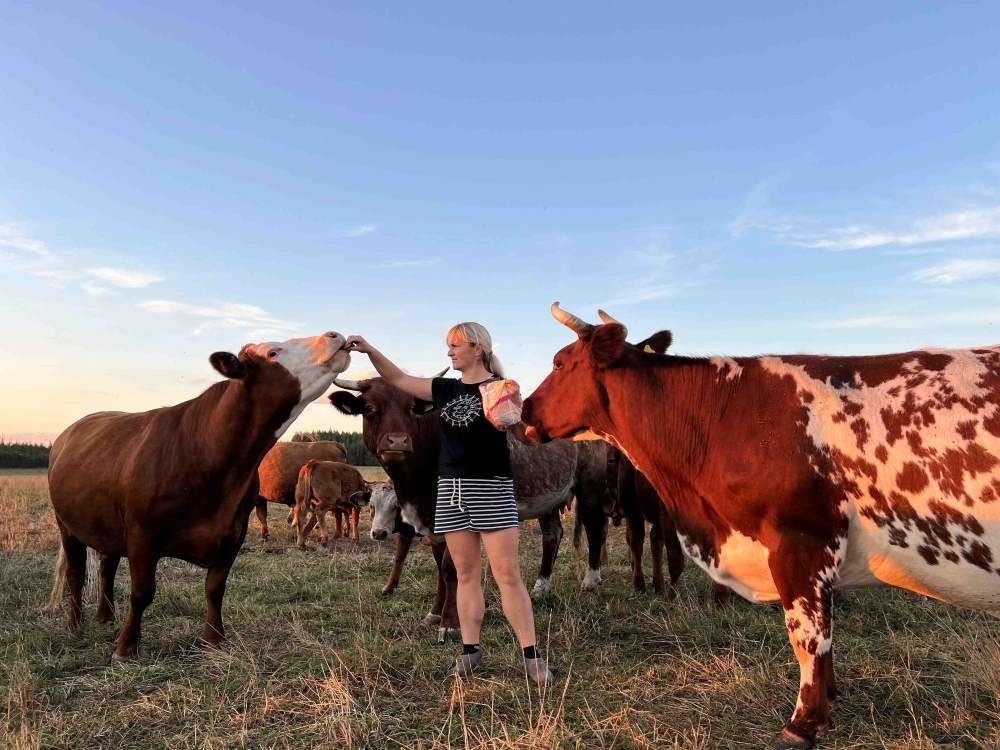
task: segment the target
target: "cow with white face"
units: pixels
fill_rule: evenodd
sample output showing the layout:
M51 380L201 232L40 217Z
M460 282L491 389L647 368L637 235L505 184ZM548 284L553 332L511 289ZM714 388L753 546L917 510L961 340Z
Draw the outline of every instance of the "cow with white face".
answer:
M398 520L399 506L394 487L391 482L371 483L371 494L369 505L371 516L371 522L370 535L373 540L385 542L394 531Z
M800 689L794 714L771 745L780 748L810 747L827 724L836 698L832 651L833 591L838 588L887 584L1000 616L1000 346L957 350L924 350L880 356L834 357L801 355L703 359L648 353L627 343L625 327L601 311L602 325L590 324L552 305L553 316L575 332L578 340L555 353L552 372L524 403L522 415L530 436L539 440L599 436L618 447L650 481L675 522L685 552L719 582L754 602L781 602L789 637L800 667Z
M249 514L258 497L258 464L289 424L345 370L350 360L342 335L332 332L320 336L244 346L238 354L217 351L208 359L223 379L189 401L141 413L103 412L86 416L67 428L52 445L49 462L49 489L62 541L50 605L55 607L68 585L70 625L79 625L88 546L101 554L99 621L113 620L115 574L121 558L127 556L131 582L130 608L115 645L115 658L133 657L137 654L142 616L155 594L157 564L162 557L178 558L208 569L205 585L207 616L201 639L214 647L225 637L221 607L229 572L246 534Z

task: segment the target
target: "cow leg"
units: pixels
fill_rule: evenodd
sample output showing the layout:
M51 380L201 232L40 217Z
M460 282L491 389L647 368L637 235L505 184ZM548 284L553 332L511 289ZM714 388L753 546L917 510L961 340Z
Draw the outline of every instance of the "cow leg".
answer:
M789 639L800 668L800 688L794 713L779 735L772 740L771 748L812 748L817 734L826 729L829 723L831 706L829 698L836 687L829 682L833 672L832 655L832 618L834 569L823 568L830 552L827 548L804 545L800 539L793 544L784 544L770 558L771 570L782 602Z
M456 597L457 589L457 572L444 541L431 544L434 556L438 566L438 589L435 601L430 612L424 619L424 624L439 624L436 642L441 645L449 640L459 640L461 637Z
M334 524L334 534L335 538L339 538L346 536L344 526L343 513L340 509L335 507L332 512Z
M225 638L225 631L222 615L222 605L227 583L228 576L236 556L235 554L229 554L224 561L217 565L208 568L205 581L205 593L207 606L206 615L206 621L201 638L202 643L213 648L217 648Z
M145 545L133 545L128 558L131 581L131 589L129 609L124 623L117 639L113 660L133 658L137 655L138 644L141 636L141 622L144 612L155 596L156 586L155 570L158 561L148 550Z
M121 557L101 554L99 565L99 602L96 617L97 622L104 623L113 621L115 610L114 590L115 578Z
M326 511L321 508L310 511L310 519L305 530L305 535L308 535L312 528L318 525L319 529L319 541L324 546L329 546L329 538L326 527L325 521ZM335 533L335 539L340 535Z
M650 522L649 534L653 579L653 588L656 593L661 595L665 593L663 570L663 554L665 546L665 542L661 522L657 516L657 519Z
M412 546L413 536L407 536L402 533L397 533L395 536L395 544L393 564L386 582L382 590L382 595L389 595L397 588L399 583L403 566Z
M602 564L606 563L606 544L608 521L607 517L601 508L580 503L578 498L577 507L577 523L582 523L587 537L588 547L588 568L580 588L587 590L594 590L602 583L601 568Z
M685 565L685 558L673 521L667 512L661 508L660 515L660 524L663 536L663 542L666 549L668 573L670 581L669 598L672 599L676 598L676 585Z
M542 535L542 558L538 577L531 591L532 596L546 595L552 590L551 578L555 560L564 534L559 509L555 509L537 518Z
M267 505L268 501L259 496L254 506L256 517L260 525L260 532L262 540L266 541L269 540L269 531L267 521L268 510Z
M62 533L62 544L65 557L65 577L69 595L69 603L68 622L70 628L77 628L80 624L82 617L82 604L83 590L86 578L87 548L83 542L69 534L69 532L61 529Z
M626 539L629 549L632 568L633 589L639 593L645 592L645 581L642 566L642 561L645 537L645 522L643 516L637 510L633 510L626 515Z
M359 529L358 531L360 510L358 507L352 507L350 513L351 538L355 543L359 542Z

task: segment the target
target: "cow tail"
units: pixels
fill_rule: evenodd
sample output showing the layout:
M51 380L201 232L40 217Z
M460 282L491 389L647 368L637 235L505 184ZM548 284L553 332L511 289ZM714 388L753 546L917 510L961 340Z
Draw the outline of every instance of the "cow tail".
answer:
M308 509L310 500L312 496L312 476L316 461L311 459L300 469L296 486L295 496L296 504L300 514L306 513Z
M60 542L58 555L55 563L53 581L53 585L48 602L43 609L43 613L49 614L55 612L60 605L65 595L66 585L66 575L67 561L65 551Z
M42 609L42 613L49 614L54 613L60 606L66 595L67 571L68 565L64 547L60 543L58 553L54 567L53 584L47 604ZM98 594L99 578L96 572L98 568L98 558L96 550L88 547L85 571L85 584L83 594L83 601L96 601Z

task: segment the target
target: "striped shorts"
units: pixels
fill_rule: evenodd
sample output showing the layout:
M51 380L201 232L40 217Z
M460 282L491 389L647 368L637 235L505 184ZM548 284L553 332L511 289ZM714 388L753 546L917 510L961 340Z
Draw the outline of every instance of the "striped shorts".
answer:
M513 479L508 477L480 478L453 478L439 477L435 516L434 533L439 534L468 529L477 532L488 532L518 527L518 512L513 490Z

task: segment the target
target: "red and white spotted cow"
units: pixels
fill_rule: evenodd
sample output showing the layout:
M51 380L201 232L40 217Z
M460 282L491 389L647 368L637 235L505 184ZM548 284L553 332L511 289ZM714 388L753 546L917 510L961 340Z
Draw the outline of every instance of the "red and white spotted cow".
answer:
M524 403L523 416L530 437L540 440L600 436L621 449L650 480L670 510L686 552L715 579L753 602L781 601L792 646L800 666L800 689L794 714L771 745L782 748L809 747L827 725L836 694L832 650L832 592L838 588L888 584L1000 616L1000 346L957 350L926 350L880 356L835 357L798 355L703 359L646 353L625 342L626 328L601 311L602 324L592 326L555 305L551 313L578 334L578 340L555 354L552 372Z

